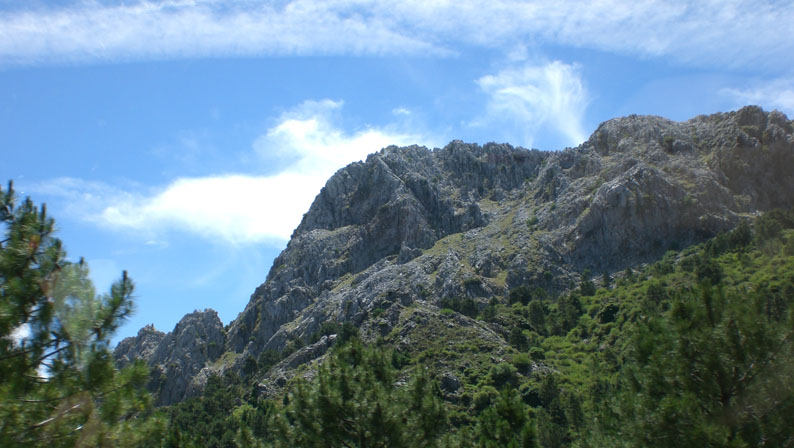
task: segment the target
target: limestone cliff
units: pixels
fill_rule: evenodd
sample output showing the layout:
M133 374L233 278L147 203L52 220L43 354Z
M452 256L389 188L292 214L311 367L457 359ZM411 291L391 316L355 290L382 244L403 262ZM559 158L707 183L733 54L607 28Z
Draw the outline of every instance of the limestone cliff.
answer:
M150 389L156 393L158 405L166 405L176 402L200 392L201 388L195 386L193 382L199 372L208 364L216 360L224 351L225 332L222 323L214 310L204 310L191 313L183 317L171 333L165 334L155 330L153 326L144 327L135 338L127 338L120 342L113 355L121 367L136 359L144 359L151 367Z
M180 399L204 362L203 375L226 367L242 371L246 359L255 359L265 350L282 350L289 339L307 340L325 322L349 322L361 328L365 338L389 337L395 345L416 343L426 333L422 328L450 319L439 314L435 305L444 298L471 297L483 304L493 297L503 297L513 287L530 284L554 291L567 290L583 271L612 272L660 257L665 251L698 242L770 208L794 206L794 139L791 122L783 114L749 106L736 112L696 117L683 123L652 116L632 116L606 121L580 146L553 153L490 143L483 146L455 141L440 149L388 147L338 171L322 189L263 283L224 335L218 322L216 337L184 341L190 354L215 341L211 354L196 356L174 373L185 377L160 400L164 404ZM123 342L115 356L128 360L136 351L153 366L167 366L181 346L175 336L183 322L149 356L151 342ZM443 324L467 329L466 337L490 341L496 353L505 336L480 323L462 319ZM300 354L302 360L321 355L329 341L324 340ZM228 362L208 366L226 350ZM172 381L172 371L160 367L166 382Z

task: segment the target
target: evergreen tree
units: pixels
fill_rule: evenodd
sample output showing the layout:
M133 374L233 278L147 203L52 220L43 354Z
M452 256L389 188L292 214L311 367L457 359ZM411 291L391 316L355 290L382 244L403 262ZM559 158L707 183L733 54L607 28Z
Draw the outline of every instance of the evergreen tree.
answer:
M585 270L581 276L580 287L580 291L581 295L586 297L594 295L596 292L596 288L594 283L591 277L591 270Z
M543 379L540 386L539 395L542 406L538 411L538 418L537 422L538 432L538 440L541 446L546 447L561 447L570 442L568 428L569 421L563 401L561 391L555 374L547 374Z
M548 313L548 308L544 302L540 300L532 300L528 306L528 315L529 321L535 331L539 333L545 333L546 321L546 316Z
M88 276L88 267L83 263L67 262L61 242L53 235L54 221L47 216L45 206L36 207L29 198L18 205L11 182L9 188L0 194L0 219L5 234L0 246L0 446L129 446L159 444L160 419L145 419L151 411L149 395L142 389L149 372L140 362L120 372L115 369L109 347L111 335L132 311L133 282L125 274L112 287L110 293L97 296Z
M169 439L181 441L182 445L176 444L172 446L186 446L191 445L209 448L234 448L236 443L246 444L253 438L263 438L267 433L262 421L266 419L270 410L268 402L255 402L255 407L244 401L245 394L240 377L231 372L223 376L213 375L208 378L207 383L201 396L188 399L169 407L170 420ZM239 412L235 411L242 404Z
M612 285L612 279L610 275L607 271L603 271L602 275L602 279L601 286L606 289L609 289Z
M580 298L575 291L561 297L557 304L556 317L555 321L551 326L555 334L561 335L565 334L576 326L580 317L583 312L583 307Z
M510 290L508 294L508 300L510 304L519 302L525 305L532 299L532 291L528 286L522 285L517 287Z
M478 445L483 448L527 448L536 446L536 442L534 425L528 414L528 410L514 388L505 388L492 406L483 411L478 418L476 429Z
M508 339L509 343L519 351L525 351L527 348L529 343L528 338L524 335L523 330L519 327L513 327L510 332Z
M291 393L285 411L274 418L273 426L278 434L277 446L328 447L420 447L435 446L447 427L445 409L436 396L433 385L424 375L420 375L403 388L395 386L395 372L391 364L391 357L373 348L364 347L356 338L339 348L319 370L317 377L311 382L299 382Z
M674 301L670 311L662 318L651 318L640 324L632 341L633 355L624 372L623 390L618 403L618 417L614 430L635 445L650 446L794 446L790 425L794 418L794 380L789 373L794 365L794 317L790 313L787 320L779 322L765 315L763 298L724 293L722 289L704 284L690 293L680 294Z

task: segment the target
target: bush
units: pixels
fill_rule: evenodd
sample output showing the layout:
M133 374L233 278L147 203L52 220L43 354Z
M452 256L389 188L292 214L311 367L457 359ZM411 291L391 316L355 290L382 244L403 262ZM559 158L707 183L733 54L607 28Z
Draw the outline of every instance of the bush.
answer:
M474 409L479 412L483 410L489 406L499 394L495 388L491 386L485 386L478 391L474 396L473 403Z
M515 288L511 289L508 295L508 299L510 304L519 302L525 305L532 299L532 292L530 288L526 286L522 285Z
M441 308L448 308L471 318L475 318L479 312L476 302L471 298L465 298L455 297L453 298L444 298L440 301L439 306Z
M646 292L646 297L649 302L654 305L660 305L664 300L668 299L667 291L662 283L658 280L654 280L647 285Z
M497 310L498 302L496 298L492 297L489 303L489 305L484 308L481 313L481 318L486 321L491 321L495 318L497 314Z
M587 297L595 295L596 291L595 285L591 278L591 273L589 270L585 270L582 274L580 284L580 291L581 295Z
M534 347L529 350L529 355L531 359L536 361L545 360L546 356L545 357L545 352L542 348L538 347Z
M510 332L509 337L509 343L515 348L520 351L526 350L528 344L528 340L520 327L513 327Z
M519 372L524 372L524 373L528 372L532 364L532 360L528 354L524 353L520 353L513 356L512 362Z
M541 332L545 329L546 323L546 316L548 313L548 309L546 305L539 300L532 300L529 304L529 319L530 323L535 330Z
M341 331L341 326L337 322L331 321L326 321L321 324L320 328L311 335L309 339L309 344L312 344L318 341L324 336L328 336L333 334L337 334Z
M767 241L778 236L783 229L794 228L794 211L790 210L785 211L777 209L768 212L757 218L754 226L755 234L757 241L762 242Z
M243 373L247 376L251 375L257 372L258 368L258 363L256 358L250 355L244 361L243 369Z
M501 362L491 368L489 374L490 381L495 386L500 388L507 385L515 385L517 378L517 368L511 364L505 362Z
M712 285L716 285L722 280L723 274L722 268L714 259L704 255L700 257L695 266L695 273L699 281L708 283Z
M282 359L282 354L274 350L265 350L260 353L258 359L258 363L259 369L263 371L267 371L271 367L277 363Z
M337 338L336 343L343 344L353 339L358 337L359 333L359 328L349 322L345 322L342 326L340 330L337 334Z

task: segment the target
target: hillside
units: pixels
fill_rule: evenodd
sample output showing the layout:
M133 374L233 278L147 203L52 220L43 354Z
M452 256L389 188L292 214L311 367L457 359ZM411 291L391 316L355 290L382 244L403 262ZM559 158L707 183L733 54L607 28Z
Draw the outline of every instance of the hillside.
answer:
M400 346L402 329L368 344L343 330L331 337L335 346L319 366L298 369L299 376L287 383L284 394L263 394L261 386L248 389L254 370L242 378L232 374L212 378L202 396L169 408L172 428L204 446L246 446L244 440L276 446L627 446L794 446L790 425L794 410L794 381L788 373L794 365L794 212L772 211L700 245L666 253L662 259L639 270L626 269L615 282L605 276L600 287L586 278L568 293L552 298L523 286L513 289L505 300L496 299L477 313L477 320L487 327L505 329L508 346L477 338L471 322L449 307L434 315L416 304L404 308L405 327L424 337Z
M587 369L569 357L564 346L570 338L591 339L590 333L571 336L570 330L580 326L580 314L559 317L539 344L520 330L533 330L507 306L546 298L558 308L569 292L590 281L582 273L593 272L596 287L624 277L627 270L661 259L667 251L687 248L751 220L766 210L794 207L794 125L782 114L747 106L739 111L674 122L660 117L630 116L604 122L583 145L557 152L527 150L503 144L476 145L455 141L440 149L388 147L338 171L323 188L266 277L238 317L225 328L212 310L189 314L167 336L149 327L121 342L114 353L119 364L142 358L153 367L151 386L163 406L199 395L213 376L235 373L255 385L261 397L278 397L297 375L310 378L317 371L310 363L323 357L335 338L354 327L364 342L385 344L402 356L434 366L434 376L449 394L449 401L467 407L482 370L511 358L521 343L545 351L545 361L530 364L533 370ZM608 297L618 311L600 302L580 303L582 310L598 306L591 319L619 313L622 295ZM609 350L611 339L599 334L599 347Z

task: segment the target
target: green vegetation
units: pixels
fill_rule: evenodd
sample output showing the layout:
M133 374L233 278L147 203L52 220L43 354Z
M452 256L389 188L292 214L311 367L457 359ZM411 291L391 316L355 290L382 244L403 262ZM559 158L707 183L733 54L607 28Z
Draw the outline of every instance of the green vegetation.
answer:
M267 421L272 405L264 400L256 400L250 390L246 390L241 379L233 374L228 374L223 377L210 376L202 396L186 400L169 408L170 426L165 446L172 447L228 447L245 446L244 441L251 437L260 438L267 436Z
M125 274L113 285L109 294L97 295L88 277L88 268L82 260L78 263L68 262L60 241L53 236L54 220L47 216L45 206L37 207L28 198L18 205L11 183L6 191L0 190L0 219L4 233L0 246L0 446L158 446L166 423L153 414L150 397L143 388L149 370L140 362L120 371L116 370L109 348L110 337L132 310L133 283Z
M321 366L315 379L309 382L298 381L287 398L287 403L281 412L275 415L273 426L276 430L275 442L277 446L306 446L417 447L432 446L446 431L446 415L434 384L422 373L414 375L410 383L403 386L396 385L397 378L391 355L375 348L364 347L358 340L353 340L333 353L329 360Z
M701 245L669 253L654 264L600 276L595 282L586 271L575 289L553 298L535 285L521 285L485 304L466 297L439 298L440 310L420 303L400 309L399 323L372 343L364 343L351 323L325 322L306 339L291 337L282 351L266 351L242 360L242 370L208 378L203 394L155 412L143 387L149 373L141 363L116 371L109 352L109 337L132 309L133 282L124 274L107 295L96 295L84 263L67 263L60 241L52 236L53 220L28 200L17 207L11 188L0 193L4 237L0 249L0 446L47 446L288 447L298 446L423 447L717 447L794 446L794 375L794 211L773 211ZM293 378L271 384L258 384L284 358L305 345L336 334L335 343L320 363L302 366ZM217 365L231 366L234 356L226 353ZM391 314L394 309L375 308L373 316Z
M476 303L472 298L466 297L465 298L459 297L455 297L453 298L443 298L440 302L439 306L443 309L449 309L469 317L476 317L478 313L478 308Z
M704 244L668 254L653 265L602 278L599 289L586 273L577 289L553 298L527 284L477 310L476 303L460 298L443 300L440 314L407 307L401 319L425 322L413 334L412 346L396 351L396 330L369 347L354 336L345 343L337 343L315 374L290 382L281 400L262 400L242 379L224 389L209 387L203 396L172 407L171 439L193 427L217 428L216 433L190 436L197 446L458 446L466 447L667 446L794 446L790 425L794 412L794 311L794 213L777 211L760 217L753 225L743 225ZM460 324L461 314L480 319L479 324L499 332L510 347L506 350L478 336L475 327ZM196 408L196 404L229 403L228 407L214 413ZM341 329L328 323L312 339ZM225 401L214 396L220 390L229 395ZM456 372L454 382L443 372Z

